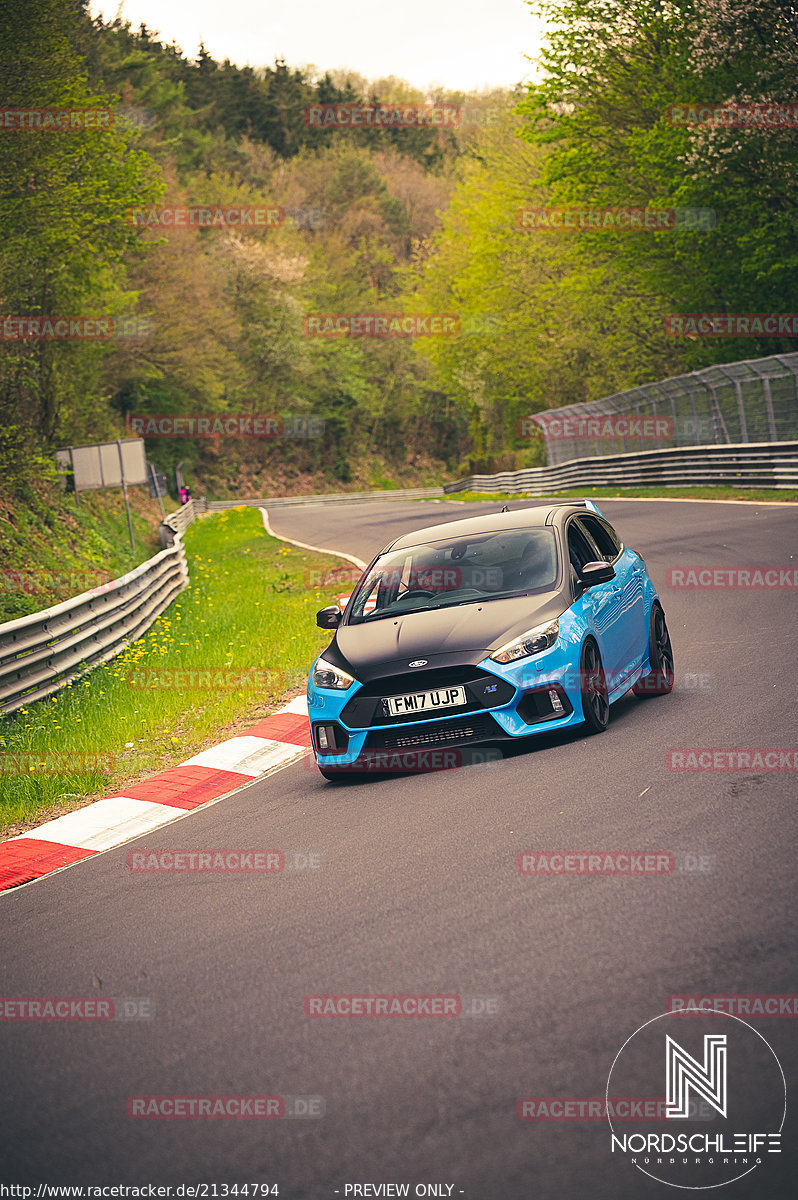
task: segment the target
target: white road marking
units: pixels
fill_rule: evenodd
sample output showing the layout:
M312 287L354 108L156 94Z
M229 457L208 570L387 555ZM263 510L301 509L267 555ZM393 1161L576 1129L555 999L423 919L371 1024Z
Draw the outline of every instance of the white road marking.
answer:
M123 796L102 799L81 809L62 816L19 836L25 839L43 840L70 846L97 851L109 849L174 819L177 810L171 806Z
M315 546L280 535L276 534L270 525L267 508L260 508L264 528L269 535L279 540L287 542L298 547L343 558L351 562L361 570L365 570L367 564L357 557L339 550Z
M256 736L236 737L208 749L183 762L179 766L202 766L221 771L233 771L256 778L269 768L289 756L296 750L296 746L283 742Z

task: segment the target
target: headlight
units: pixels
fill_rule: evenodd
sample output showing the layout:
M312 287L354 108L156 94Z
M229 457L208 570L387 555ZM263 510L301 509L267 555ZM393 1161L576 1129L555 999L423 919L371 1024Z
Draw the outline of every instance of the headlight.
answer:
M315 686L320 688L346 690L355 682L354 678L350 675L322 658L314 664L312 671L312 681Z
M556 619L551 622L534 628L501 647L489 657L495 662L506 664L536 654L551 647L556 642L559 635L559 621Z

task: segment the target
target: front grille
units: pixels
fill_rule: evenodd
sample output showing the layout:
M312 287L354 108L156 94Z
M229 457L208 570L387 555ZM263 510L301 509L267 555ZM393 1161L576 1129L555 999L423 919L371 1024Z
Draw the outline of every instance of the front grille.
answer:
M396 750L420 747L432 747L498 739L506 736L500 726L489 715L481 715L471 719L452 720L412 726L399 730L374 730L368 736L363 750L391 749Z
M460 714L479 712L504 705L512 699L515 689L507 680L474 666L453 666L438 669L384 677L369 682L360 689L344 708L339 718L349 729L361 729L384 725L410 724L418 721L419 713L413 712L391 715L382 704L383 699L398 695L431 691L459 685L466 689L466 703L455 710ZM433 717L435 710L430 710L429 716Z

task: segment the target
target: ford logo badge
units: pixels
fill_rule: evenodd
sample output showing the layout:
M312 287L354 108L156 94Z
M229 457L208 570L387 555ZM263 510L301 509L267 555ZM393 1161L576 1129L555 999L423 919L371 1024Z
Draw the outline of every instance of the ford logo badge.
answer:
M420 667L428 664L428 660L422 659L418 659L420 660L415 660L408 663L408 666L411 668Z

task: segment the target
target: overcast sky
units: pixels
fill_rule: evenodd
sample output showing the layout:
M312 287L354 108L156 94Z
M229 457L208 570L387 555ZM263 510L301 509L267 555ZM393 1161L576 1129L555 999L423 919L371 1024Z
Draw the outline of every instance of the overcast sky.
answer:
M466 90L512 85L533 75L535 69L523 56L535 57L539 51L541 25L523 0L400 0L395 5L382 0L288 0L283 4L257 0L115 0L91 0L91 12L108 20L119 14L136 28L143 22L165 42L174 41L193 59L201 41L216 60L228 58L238 65L265 66L281 56L291 66L313 65L321 70L347 67L373 80L393 74L425 90L434 85Z

